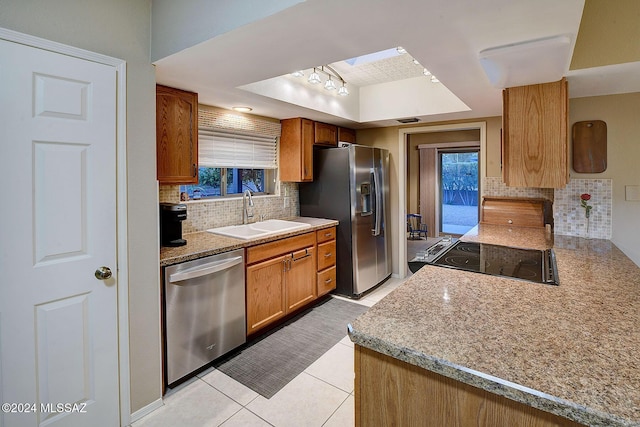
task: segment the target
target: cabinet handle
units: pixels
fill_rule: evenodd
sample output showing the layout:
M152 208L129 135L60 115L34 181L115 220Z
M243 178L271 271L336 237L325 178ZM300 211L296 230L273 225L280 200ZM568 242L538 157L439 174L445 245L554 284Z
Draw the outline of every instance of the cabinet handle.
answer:
M325 280L325 284L328 284L332 282L332 279L330 278Z
M332 256L332 253L327 253L324 255L326 259L327 258L328 258Z
M311 256L312 255L308 252L308 248L305 248L305 255L302 256L298 258L294 258L294 254L292 252L291 254L291 258L289 261L289 262L294 261L294 262Z
M327 232L329 233L325 233L325 237L332 237L333 233L332 235L332 232Z
M195 163L193 164L192 165L192 175L193 177L197 177L197 167Z

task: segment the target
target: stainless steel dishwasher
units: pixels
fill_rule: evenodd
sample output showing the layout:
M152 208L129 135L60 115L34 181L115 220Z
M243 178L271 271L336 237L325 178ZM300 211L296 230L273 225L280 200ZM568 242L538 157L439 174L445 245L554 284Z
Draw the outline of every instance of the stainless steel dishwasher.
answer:
M171 266L165 268L164 283L165 318L165 384L170 386L180 379L246 342L246 333L244 251L240 249Z

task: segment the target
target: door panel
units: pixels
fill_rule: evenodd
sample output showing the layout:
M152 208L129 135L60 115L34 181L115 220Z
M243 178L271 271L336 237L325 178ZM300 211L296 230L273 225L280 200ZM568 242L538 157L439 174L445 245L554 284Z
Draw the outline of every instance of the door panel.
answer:
M353 260L355 280L353 293L360 294L377 283L376 250L376 242L373 233L375 216L372 211L374 185L372 173L373 169L373 150L369 147L353 146L352 182L355 187L352 193L352 203L355 207L352 214L353 234Z
M0 127L0 168L4 183L0 197L11 202L0 223L0 267L4 281L0 289L0 340L1 394L4 402L32 402L45 411L0 414L5 426L58 426L119 425L119 415L116 230L116 71L113 67L0 40L0 115L4 124ZM111 269L113 277L99 281L93 273L102 265ZM76 411L55 411L55 404L75 405Z

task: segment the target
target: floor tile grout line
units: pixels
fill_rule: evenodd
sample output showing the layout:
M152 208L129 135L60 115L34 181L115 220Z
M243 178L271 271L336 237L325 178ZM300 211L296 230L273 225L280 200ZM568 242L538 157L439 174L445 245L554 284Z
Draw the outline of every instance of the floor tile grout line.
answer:
M339 390L345 393L349 394L352 392L348 391L347 391L329 382L310 373L305 371L303 371L302 374L306 374L313 378L318 380L326 384L330 385L330 386Z
M346 402L349 399L350 395L350 393L337 407L330 415L321 426L321 427L326 425L329 421Z

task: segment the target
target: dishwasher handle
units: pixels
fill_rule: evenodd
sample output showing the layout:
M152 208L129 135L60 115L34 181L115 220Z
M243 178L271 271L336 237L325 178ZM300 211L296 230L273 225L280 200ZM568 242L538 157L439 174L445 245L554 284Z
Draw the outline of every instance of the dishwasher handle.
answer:
M173 283L203 276L219 272L230 268L243 262L243 256L239 256L225 260L216 261L181 271L170 275L168 279L169 283Z

